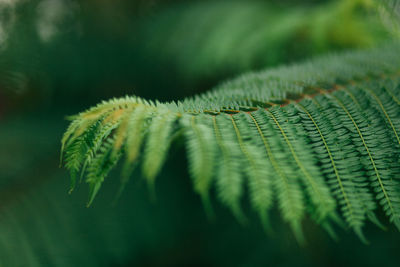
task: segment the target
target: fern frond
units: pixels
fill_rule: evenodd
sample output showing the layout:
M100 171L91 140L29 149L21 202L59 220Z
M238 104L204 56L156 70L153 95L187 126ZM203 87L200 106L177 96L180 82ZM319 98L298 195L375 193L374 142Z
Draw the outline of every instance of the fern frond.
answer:
M240 149L240 145L236 136L230 116L224 113L222 116L212 116L214 131L220 152L221 159L217 163L219 166L218 170L216 174L217 178L217 187L221 201L225 204L230 207L235 215L240 221L244 221L244 216L240 207L240 199L243 193L243 171L242 167L243 161L242 155Z
M313 156L312 150L307 147L306 143L303 141L305 137L303 130L299 127L297 127L288 120L293 120L293 117L290 118L278 108L273 108L267 111L276 126L276 130L280 133L282 139L285 144L285 153L291 156L292 165L298 169L298 176L305 186L313 209L312 214L315 215L318 222L324 221L329 216L334 216L333 212L335 208L335 204L331 196L320 172L316 167L316 160Z
M157 111L153 116L151 125L149 127L149 131L147 136L147 140L144 152L143 167L143 172L152 187L156 176L160 170L163 164L170 145L172 140L172 136L174 123L176 119L176 114L172 112L168 109L166 107L160 106Z
M251 202L252 205L260 215L262 221L264 226L268 226L268 217L267 213L272 205L273 190L272 185L274 178L272 175L272 168L269 162L266 163L262 150L251 142L252 138L252 134L248 125L245 113L237 116L230 116L241 150L246 160L245 165L246 167L245 172L249 182L249 187Z
M149 40L138 45L143 54L151 54L153 59L169 68L173 68L185 85L197 84L207 78L212 80L257 68L275 65L282 62L287 62L304 58L316 52L321 53L327 51L348 48L368 47L381 42L385 38L384 31L378 17L370 14L371 8L367 1L351 0L330 1L312 6L293 6L289 3L272 3L256 1L217 1L205 2L178 3L172 8L162 9L157 12L155 16L140 21L138 40Z
M381 16L383 22L389 30L393 33L398 36L400 36L400 1L398 0L382 0L377 1L379 6L380 4L380 9L379 9Z
M136 165L138 156L141 148L144 135L144 125L146 125L146 119L151 114L145 112L146 108L145 106L139 106L130 114L129 114L126 131L126 139L123 145L124 151L125 149L126 157L122 173L122 177L121 186L119 194L121 194L133 171Z
M91 141L91 146L87 150L85 154L84 159L83 165L81 173L81 177L84 175L86 168L91 162L92 160L96 155L102 144L102 143L112 132L119 124L117 123L107 123L100 130L95 133L92 140Z
M115 143L115 138L111 138L106 140L102 147L100 149L100 153L94 158L87 171L87 177L86 181L89 185L89 195L88 206L90 206L98 192L105 178L118 161L121 155L120 151L116 154L113 153L113 147Z
M342 128L339 136L333 127L338 127L334 120L337 118L337 114L329 108L328 115L323 108L328 108L326 101L320 97L304 101L295 105L298 109L301 121L309 137L315 152L321 163L321 170L325 176L333 194L337 199L338 203L341 207L343 215L350 227L352 227L362 240L366 241L361 231L367 213L376 208L372 199L372 195L365 191L365 184L366 180L362 177L357 177L356 173L360 170L359 163L352 161L351 154L355 152L350 140L349 132ZM325 102L318 103L318 99L320 99ZM372 208L365 208L369 206Z
M169 147L175 138L184 137L189 161L189 171L193 179L194 187L209 210L209 192L214 184L220 201L231 209L239 220L245 221L241 203L247 183L251 206L259 215L264 225L268 225L268 213L276 200L284 221L288 223L300 242L304 240L301 223L307 214L331 232L330 221L337 221L337 211L360 238L365 241L362 229L367 219L380 226L375 213L378 206L398 228L400 219L400 154L399 150L400 120L399 90L400 86L400 46L396 43L377 49L350 52L318 58L298 65L245 74L206 93L177 102L165 103L149 102L137 97L129 97L108 101L75 116L62 141L67 169L71 170L72 177L87 165L87 181L91 187L90 204L107 174L117 162L122 154L126 155L122 184L126 183L136 163L141 162L144 175L152 186L168 154Z
M353 140L359 148L361 153L360 157L360 161L364 166L366 172L365 175L371 179L370 186L376 194L376 198L382 206L385 212L399 229L399 187L397 182L393 180L393 176L397 171L397 166L391 168L389 161L398 160L391 148L393 145L393 140L387 139L385 135L387 135L387 129L382 129L382 125L378 123L374 111L366 109L364 111L369 113L370 118L365 117L359 101L348 90L345 98L345 92L340 92L331 95L337 102L339 107L343 112L340 116L345 127L353 128L352 130L354 133ZM376 125L369 125L369 123L374 124Z
M212 122L208 116L203 115L195 116L185 115L184 119L181 121L186 128L185 135L187 142L188 157L190 158L189 163L190 172L194 182L194 188L197 193L201 195L204 204L207 210L208 214L211 214L211 209L209 197L209 191L214 177L215 163L217 155L216 139L212 129Z
M248 117L251 119L250 123L250 127L254 128L255 127L257 131L252 138L260 147L264 147L267 155L265 158L265 162L270 162L273 168L271 175L275 176L273 183L274 189L282 215L284 220L289 223L298 241L303 243L304 237L301 228L301 221L305 214L305 205L303 193L301 189L300 182L298 178L297 171L291 164L286 154L283 149L283 144L279 138L278 133L273 130L273 127L266 113L261 110L252 113L248 113ZM253 138L256 136L260 138Z
M85 169L86 162L90 160L88 158L93 154L89 151L95 150L95 142L94 144L96 133L99 129L99 125L94 125L88 129L85 133L77 138L73 139L67 148L67 151L65 157L66 164L66 168L70 171L71 179L71 191L73 190L76 184L77 178L78 180L78 175L82 167Z

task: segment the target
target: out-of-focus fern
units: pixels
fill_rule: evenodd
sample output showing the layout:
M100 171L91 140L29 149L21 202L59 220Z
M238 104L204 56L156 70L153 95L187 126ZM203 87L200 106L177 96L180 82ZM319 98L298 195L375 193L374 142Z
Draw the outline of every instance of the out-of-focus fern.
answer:
M154 15L140 21L136 38L140 41L138 50L147 55L151 55L152 62L150 66L153 70L155 64L174 68L181 81L188 86L197 86L206 79L216 79L238 73L267 66L273 66L279 63L303 59L313 54L346 48L355 48L366 47L376 44L384 38L384 30L375 13L366 0L342 0L308 6L279 5L258 1L221 1L186 3L179 3L169 8L160 10Z
M329 1L325 3L316 3L321 1L293 1L278 5L279 1L265 2L249 0L243 1L171 1L167 5L165 1L140 1L115 3L109 8L109 3L69 1L72 5L67 13L72 15L56 24L49 23L48 27L58 29L51 40L44 42L37 33L38 23L41 19L37 1L17 1L18 11L14 25L10 30L7 45L0 52L0 89L18 100L15 105L27 99L32 103L43 105L65 105L71 107L76 98L97 99L111 96L108 88L113 88L112 94L123 95L135 88L134 94L154 97L151 88L163 88L156 95L162 99L191 95L196 90L208 88L222 78L243 72L309 57L317 53L353 47L366 47L380 42L387 35L379 21L370 14L364 4L356 5L360 0ZM80 4L79 11L71 7Z
M307 214L330 231L330 221L337 221L336 209L352 229L363 239L362 228L367 218L380 226L374 212L380 207L392 223L400 229L400 168L399 163L400 149L400 93L400 46L396 43L379 49L326 56L299 65L246 74L226 83L209 92L177 102L163 103L147 101L137 97L128 97L107 101L75 116L62 141L66 160L66 166L71 172L73 182L80 168L87 164L86 182L90 185L89 203L93 200L105 177L121 156L125 159L125 167L131 167L141 161L144 175L151 185L168 155L168 148L175 137L185 137L188 151L190 171L193 178L195 190L208 203L209 188L215 184L219 199L230 208L240 221L244 219L241 202L247 183L251 204L259 214L264 224L268 224L268 212L276 200L284 219L292 228L298 239L302 240L301 222Z
M392 33L398 37L400 37L400 1L398 0L380 0L382 1L377 1L380 6L379 10L383 21L386 26Z

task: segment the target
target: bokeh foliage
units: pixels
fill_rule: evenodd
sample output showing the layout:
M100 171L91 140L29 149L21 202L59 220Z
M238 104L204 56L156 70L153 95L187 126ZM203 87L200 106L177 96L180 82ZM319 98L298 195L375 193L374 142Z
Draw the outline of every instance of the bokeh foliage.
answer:
M292 62L329 51L334 51L352 48L369 47L385 40L386 35L376 13L367 0L346 0L301 4L297 1L168 1L138 2L131 4L121 1L115 3L91 2L80 3L75 1L55 0L64 4L59 7L46 0L39 5L34 2L22 2L11 10L15 17L10 24L7 40L2 46L2 56L0 60L0 86L10 98L15 91L19 97L17 103L29 98L26 103L41 105L75 105L77 98L83 106L105 98L130 94L163 100L173 99L209 89L226 78L247 71Z
M225 208L216 208L217 219L213 222L208 221L202 208L200 199L192 192L186 169L179 168L185 160L182 148L176 147L170 168L163 170L156 188L157 198L155 203L151 201L145 184L138 174L128 186L115 206L111 204L118 190L118 175L107 180L108 185L93 207L87 209L84 205L87 195L83 187L71 195L67 195L69 182L66 171L58 169L59 139L66 126L65 115L75 113L105 98L130 94L161 100L183 97L207 89L225 79L238 73L294 61L330 51L372 46L385 40L386 36L369 5L370 1L333 1L315 0L263 1L192 1L164 0L108 1L43 0L39 1L0 1L0 24L7 36L0 48L0 266L152 266L180 264L220 266L255 266L259 265L296 266L325 265L398 266L399 239L391 228L385 234L371 227L366 230L371 242L371 246L363 246L356 237L344 235L340 243L335 243L311 222L306 222L306 233L310 243L304 248L299 248L289 232L275 223L275 236L266 236L257 220L246 226L239 225ZM56 27L39 34L38 27L40 17L44 24ZM53 21L50 14L58 14Z

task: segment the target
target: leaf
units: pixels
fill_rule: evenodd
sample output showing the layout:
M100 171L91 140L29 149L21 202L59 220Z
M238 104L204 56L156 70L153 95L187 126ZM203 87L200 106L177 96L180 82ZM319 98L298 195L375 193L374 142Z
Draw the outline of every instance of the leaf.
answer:
M391 32L398 37L400 36L400 1L398 0L381 0L377 1L379 6L380 5L379 11L381 16L381 18L384 24L390 32Z
M207 212L211 217L212 211L209 196L209 192L214 178L215 162L217 159L216 137L212 131L211 121L209 116L203 115L195 116L191 115L187 115L182 119L182 123L186 129L185 134L187 145L188 157L190 158L189 163L189 170L193 178L194 186L194 190L201 196Z
M277 203L284 221L288 223L299 242L303 242L302 221L307 215L333 235L332 222L341 223L337 210L346 223L363 241L367 242L362 230L367 219L383 228L375 213L379 207L396 227L400 227L400 109L399 92L400 48L398 42L380 48L363 51L356 51L322 57L297 65L250 73L229 81L206 93L174 103L153 103L134 97L110 100L76 116L64 137L66 164L73 174L80 169L85 158L88 166L88 179L91 189L90 204L107 174L116 163L122 154L126 154L124 169L129 176L135 164L142 161L142 172L152 186L166 159L172 140L184 136L189 162L189 172L193 179L194 189L203 199L206 209L210 212L209 193L214 186L220 201L230 208L239 221L246 222L242 202L247 187L251 206L259 214L264 226L268 227L269 210ZM104 129L114 124L115 131L109 132ZM87 155L97 154L92 160Z

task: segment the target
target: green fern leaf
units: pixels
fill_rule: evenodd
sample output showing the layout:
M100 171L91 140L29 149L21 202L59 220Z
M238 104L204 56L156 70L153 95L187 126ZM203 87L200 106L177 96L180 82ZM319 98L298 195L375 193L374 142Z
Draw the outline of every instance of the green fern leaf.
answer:
M254 136L259 136L259 138L252 138L257 142L259 146L265 148L266 154L266 162L270 162L273 168L272 174L275 178L273 181L273 186L279 206L284 220L289 223L296 237L299 242L304 242L304 237L301 228L301 221L305 214L305 205L303 193L300 186L300 182L298 178L296 169L292 167L287 156L283 151L283 144L279 138L278 134L274 131L266 113L261 110L247 114L250 119L250 127L256 128L257 132L254 132Z
M187 147L190 166L190 171L194 181L194 188L197 193L201 195L204 204L207 212L211 216L212 212L209 197L209 192L214 176L214 161L215 163L217 153L215 136L212 131L211 119L204 115L194 116L186 115L182 122L186 129L185 133L187 142Z
M366 242L362 230L367 219L383 228L375 213L378 208L383 210L390 221L400 229L400 92L400 46L396 43L377 49L350 52L318 58L299 65L245 74L208 92L176 103L152 103L136 97L128 97L105 102L74 117L62 140L66 164L74 181L77 173L87 165L87 181L91 188L89 202L93 200L107 174L115 165L122 154L126 155L123 171L123 186L137 162L142 162L142 172L152 186L168 155L169 147L175 138L184 137L189 161L189 172L193 178L194 189L202 198L206 208L210 212L209 191L215 185L219 200L233 211L234 215L242 222L246 221L241 202L247 186L251 206L259 214L264 226L269 226L268 214L275 200L284 220L289 224L299 242L303 242L302 221L308 215L332 234L331 222L340 222L337 212L357 235Z
M231 208L236 217L242 222L245 220L240 206L240 199L242 196L244 191L242 185L243 184L242 169L241 165L243 160L238 141L235 134L234 127L230 118L229 115L224 114L221 116L214 116L212 117L215 134L220 152L221 158L217 163L220 167L217 172L217 188L219 192L219 196L222 202Z
M400 36L400 1L398 0L381 0L376 2L380 5L380 9L379 9L383 23L385 24L389 31L398 36Z
M174 123L176 119L176 114L172 112L164 106L159 106L157 110L153 115L152 122L149 127L149 131L147 136L147 140L144 152L143 167L143 172L148 181L150 186L153 186L156 175L158 174L163 164L170 145L172 140L172 135L174 128Z
M100 152L93 160L93 162L89 165L87 177L86 181L89 185L89 195L88 206L90 206L99 190L105 178L118 161L122 153L113 154L113 147L115 143L115 138L111 138L106 140L102 147L100 148Z
M241 114L235 117L231 115L231 119L234 126L237 137L241 150L247 161L245 165L248 169L245 170L249 186L251 204L260 215L262 222L266 228L268 225L268 219L267 211L271 208L273 199L273 189L272 185L274 180L271 163L265 160L265 154L260 146L258 146L252 142L252 133L249 127L247 116L245 114Z

